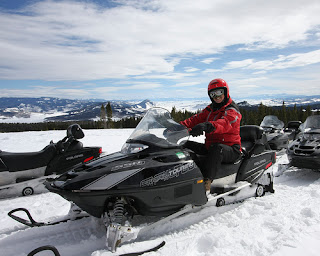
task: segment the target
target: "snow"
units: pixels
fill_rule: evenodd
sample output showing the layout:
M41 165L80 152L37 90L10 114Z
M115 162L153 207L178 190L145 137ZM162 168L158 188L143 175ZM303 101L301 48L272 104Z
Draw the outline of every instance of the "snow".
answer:
M45 245L55 245L63 256L104 256L135 252L150 248L165 240L166 245L158 251L147 254L160 256L175 255L192 256L196 255L207 256L211 255L220 256L233 255L260 256L277 256L318 255L320 248L320 172L304 169L299 169L290 167L280 176L275 178L274 184L275 194L267 193L264 197L248 199L242 202L217 208L213 205L209 205L196 212L189 213L173 220L153 230L136 242L125 244L118 248L116 253L109 252L105 246L105 231L101 220L93 217L48 227L29 228L9 218L7 213L14 208L23 207L29 209L35 220L42 221L53 220L64 215L68 212L70 203L57 195L49 192L31 196L0 200L0 241L1 255L10 256L19 256L26 255L35 248ZM0 149L4 151L21 152L27 152L40 150L48 144L50 140L57 141L65 136L66 131L44 131L38 132L0 133ZM104 153L108 154L119 150L134 129L110 129L108 130L84 130L85 137L81 140L85 146L102 146ZM271 168L276 173L278 164L288 162L286 154L278 155L276 164ZM147 222L151 219L141 219ZM42 253L38 255L53 255ZM202 137L196 139L202 141Z

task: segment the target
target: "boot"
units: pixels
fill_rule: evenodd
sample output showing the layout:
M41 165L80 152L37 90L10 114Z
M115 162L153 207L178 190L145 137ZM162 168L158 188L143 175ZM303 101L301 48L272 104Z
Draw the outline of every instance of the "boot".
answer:
M205 179L204 182L206 192L209 192L210 194L211 185L212 181L209 179Z

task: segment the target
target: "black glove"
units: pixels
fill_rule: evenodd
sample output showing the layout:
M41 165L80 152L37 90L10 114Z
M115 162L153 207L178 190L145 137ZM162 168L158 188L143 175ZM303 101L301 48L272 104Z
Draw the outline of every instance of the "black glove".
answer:
M203 132L209 133L214 131L215 129L215 127L209 122L203 122L205 123L201 123L193 127L191 131L190 130L190 135L193 136L199 136L203 134Z

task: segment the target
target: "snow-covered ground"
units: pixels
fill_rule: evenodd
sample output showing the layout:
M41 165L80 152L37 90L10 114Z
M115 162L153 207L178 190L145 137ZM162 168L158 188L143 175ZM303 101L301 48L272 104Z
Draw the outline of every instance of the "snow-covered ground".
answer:
M280 176L275 178L275 193L266 195L260 198L250 198L241 203L229 205L218 208L211 206L205 207L197 212L187 214L171 221L155 229L140 241L123 245L113 254L105 249L105 231L101 221L93 217L48 227L29 228L9 218L6 213L15 208L22 207L29 209L34 218L38 221L52 220L67 213L69 209L69 202L57 195L49 192L32 196L0 200L0 255L7 256L21 256L40 246L47 245L55 245L63 256L99 256L116 255L148 249L165 240L166 245L158 251L146 255L176 255L191 256L198 255L233 256L237 255L276 256L319 255L320 247L320 172L305 169L289 168ZM40 132L0 133L0 149L4 151L23 152L40 150L48 144L50 140L57 141L65 135L65 131L47 131ZM86 136L81 140L85 146L102 146L105 153L111 153L119 150L133 130L129 129L115 130L84 130ZM278 164L287 162L287 158L284 154L277 157L277 162L272 168L275 173ZM40 255L53 255L41 253Z

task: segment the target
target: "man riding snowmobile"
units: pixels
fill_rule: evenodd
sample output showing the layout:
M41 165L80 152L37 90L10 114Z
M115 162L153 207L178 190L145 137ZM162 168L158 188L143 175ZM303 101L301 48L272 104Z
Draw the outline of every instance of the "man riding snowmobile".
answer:
M210 190L212 181L215 177L217 172L221 167L221 163L232 163L239 159L241 154L240 122L242 117L238 105L230 98L228 84L224 79L219 78L211 81L208 86L208 94L212 102L210 105L209 105L199 113L179 123L191 129L190 134L193 136L197 136L202 135L204 131L206 137L205 144L203 144L191 141L188 141L186 147L191 149L198 154L206 156L202 163L201 170L205 179L205 185L206 191Z

